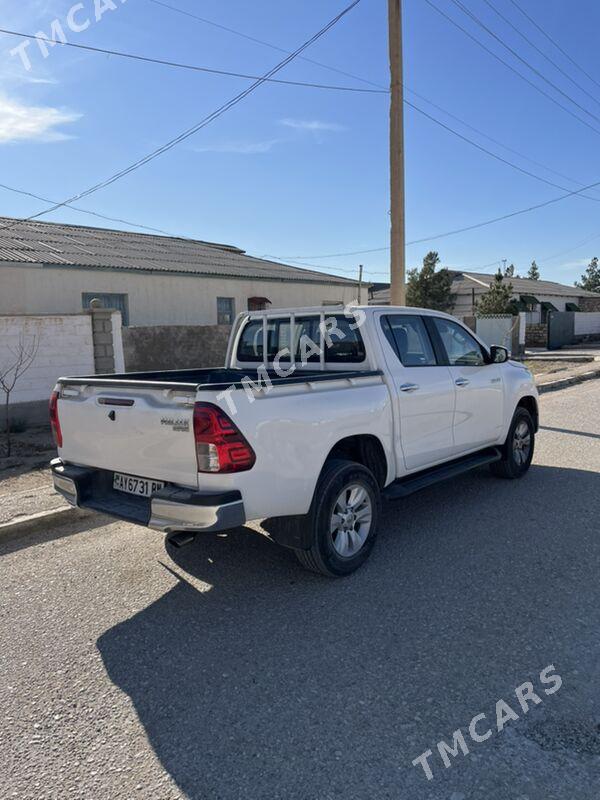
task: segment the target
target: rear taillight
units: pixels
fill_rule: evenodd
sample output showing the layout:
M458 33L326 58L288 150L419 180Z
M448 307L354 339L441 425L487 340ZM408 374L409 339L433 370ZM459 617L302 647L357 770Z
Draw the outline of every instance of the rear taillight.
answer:
M218 407L208 403L196 403L194 409L194 433L198 468L199 472L222 473L229 473L250 470L253 466L257 458L252 448L229 416Z
M49 407L50 424L55 443L58 448L61 448L63 444L62 435L58 413L58 405L59 393L56 391L52 393L50 400Z

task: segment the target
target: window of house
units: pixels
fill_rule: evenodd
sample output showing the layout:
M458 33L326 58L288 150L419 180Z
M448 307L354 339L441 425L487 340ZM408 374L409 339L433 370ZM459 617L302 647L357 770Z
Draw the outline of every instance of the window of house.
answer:
M100 293L86 292L82 294L82 306L84 310L89 310L91 301L95 299L100 300L102 308L113 309L121 312L122 318L122 323L125 327L129 325L129 316L128 295L116 293Z
M430 338L422 318L416 315L388 315L382 319L382 326L386 337L396 352L403 366L435 366L437 362Z
M259 297L257 296L248 298L248 311L255 311L266 310L271 303L269 299L265 297Z
M222 325L233 325L235 314L235 302L234 298L224 297L217 297L217 324Z
M433 320L446 351L450 366L482 366L486 363L482 348L475 338L470 335L463 327L451 321L442 318L434 317Z

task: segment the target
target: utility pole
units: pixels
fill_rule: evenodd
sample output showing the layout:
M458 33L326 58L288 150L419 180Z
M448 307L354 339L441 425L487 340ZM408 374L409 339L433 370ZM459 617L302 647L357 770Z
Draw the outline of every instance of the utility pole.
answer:
M358 305L362 304L362 294L363 272L363 264L359 265L358 289Z
M405 305L405 215L404 136L402 19L402 0L388 0L389 10L389 51L391 78L390 133L391 218L391 305Z

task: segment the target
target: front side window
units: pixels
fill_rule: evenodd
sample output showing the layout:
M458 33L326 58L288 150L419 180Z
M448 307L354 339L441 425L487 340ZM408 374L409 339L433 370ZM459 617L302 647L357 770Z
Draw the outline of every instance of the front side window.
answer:
M217 297L217 324L222 325L233 325L235 314L235 303L234 298L224 297Z
M434 323L440 336L445 349L451 366L482 366L486 363L481 346L466 330L456 323L445 319L434 317Z
M403 366L411 367L416 366L435 366L437 362L430 338L422 318L416 315L390 315L382 318L382 324L385 335L397 354Z

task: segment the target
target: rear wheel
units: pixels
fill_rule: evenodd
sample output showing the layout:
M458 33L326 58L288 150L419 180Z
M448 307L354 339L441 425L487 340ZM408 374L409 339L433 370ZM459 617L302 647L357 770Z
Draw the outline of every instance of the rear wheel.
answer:
M502 460L491 464L491 471L497 476L509 479L521 478L528 470L533 459L535 440L535 428L532 417L525 408L519 407L515 413L506 441L503 447L503 455Z
M295 550L298 559L305 568L332 577L341 577L350 574L360 567L369 556L375 542L379 517L380 493L378 483L370 470L358 463L342 460L333 460L325 464L306 523L312 526L312 547L308 550Z

